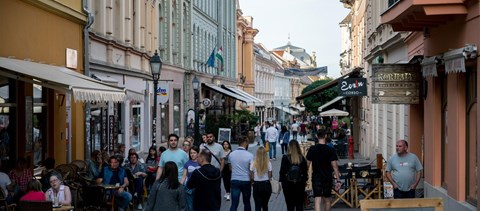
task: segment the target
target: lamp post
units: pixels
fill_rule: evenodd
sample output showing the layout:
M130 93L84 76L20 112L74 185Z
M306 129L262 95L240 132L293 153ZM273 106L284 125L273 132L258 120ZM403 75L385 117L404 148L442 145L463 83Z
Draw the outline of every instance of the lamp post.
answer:
M150 59L150 64L151 70L154 86L154 96L153 94L154 102L153 112L152 123L152 146L156 146L156 132L157 104L157 99L158 83L161 71L162 66L162 62L156 50L154 54Z
M227 115L226 114L225 111L226 113L225 102L225 97L226 96L222 95L221 101L223 109L223 115Z
M272 100L271 103L272 118L272 120L275 119L275 111L274 104L274 100Z
M192 81L192 85L194 92L194 108L195 116L194 131L195 129L194 135L195 133L194 140L194 145L199 146L200 146L199 121L199 113L198 109L199 91L200 82L195 75Z

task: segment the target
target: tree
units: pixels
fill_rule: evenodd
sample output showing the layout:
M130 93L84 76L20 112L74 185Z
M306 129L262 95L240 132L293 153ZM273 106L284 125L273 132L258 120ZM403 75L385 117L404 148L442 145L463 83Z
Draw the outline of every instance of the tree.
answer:
M318 107L332 100L336 97L338 96L337 89L336 91L336 86L335 86L319 92L315 94L304 99L304 103L307 112L311 112L314 114L318 114ZM302 90L302 94L321 86L333 80L331 79L325 79L323 80L319 80L314 82Z

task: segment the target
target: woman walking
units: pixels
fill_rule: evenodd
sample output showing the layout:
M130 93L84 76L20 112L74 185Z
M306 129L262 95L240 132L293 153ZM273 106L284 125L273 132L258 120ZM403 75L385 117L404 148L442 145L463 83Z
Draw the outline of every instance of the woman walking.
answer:
M253 186L253 194L255 206L255 210L259 211L263 209L264 211L268 211L268 204L272 191L270 180L272 177L272 165L268 158L267 153L264 147L262 145L257 149L255 158L253 162L250 167L250 178L254 181Z
M288 144L290 140L290 133L287 127L284 125L283 127L282 125L280 137L279 143L280 141L282 151L282 155L288 153Z
M145 163L147 166L147 176L145 180L145 184L147 188L147 190L150 190L151 185L154 183L156 176L158 165L160 158L157 153L156 147L154 146L153 146L149 148L149 153L145 160L147 162Z
M306 160L302 154L300 148L299 143L295 140L291 140L288 146L288 153L282 157L281 165L279 174L280 181L282 185L284 191L283 191L288 211L303 211L303 206L305 191L305 187L308 175L307 172L307 164Z
M194 145L190 148L189 155L190 160L186 162L183 168L184 168L183 174L180 183L185 185L184 186L186 199L186 205L189 211L193 211L193 189L187 189L186 185L192 174L196 169L200 168L200 166L197 159L198 157L199 151L199 147Z
M232 172L231 167L231 165L228 158L230 153L232 152L232 150L230 142L225 140L222 143L223 148L225 157L224 158L224 167L222 171L222 174L223 182L226 194L225 193L224 197L228 202L230 199L231 177Z
M151 191L149 195L145 209L146 211L161 210L179 210L183 211L186 210L185 195L184 188L180 184L178 180L178 169L176 164L172 161L166 162L163 170L160 179L153 184Z

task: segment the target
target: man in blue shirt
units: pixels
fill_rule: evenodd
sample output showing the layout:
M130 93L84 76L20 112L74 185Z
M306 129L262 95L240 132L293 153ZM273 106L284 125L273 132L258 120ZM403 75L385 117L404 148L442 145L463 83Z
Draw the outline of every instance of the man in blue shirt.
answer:
M178 180L180 181L183 174L183 167L185 164L189 159L189 158L186 152L182 149L178 147L178 143L179 137L175 134L170 134L168 137L168 149L164 152L161 155L160 161L158 165L159 167L157 171L156 180L159 180L161 175L162 175L163 168L166 162L171 161L175 162L177 166L178 170Z
M248 137L242 136L239 141L239 147L235 151L231 152L228 158L230 161L232 167L231 186L231 192L232 202L231 206L230 211L236 211L238 207L240 198L240 194L242 194L243 201L244 205L244 211L251 211L250 199L251 193L251 182L249 173L251 173L249 169L250 165L253 161L253 155L247 151L249 142Z
M110 166L103 168L99 175L99 176L96 180L97 184L102 185L115 185L119 184L119 188L115 190L115 197L121 201L118 208L120 211L124 211L132 199L132 195L129 192L125 191L125 187L129 186L129 182L126 176L125 170L119 166L119 162L117 156L111 156L109 159Z

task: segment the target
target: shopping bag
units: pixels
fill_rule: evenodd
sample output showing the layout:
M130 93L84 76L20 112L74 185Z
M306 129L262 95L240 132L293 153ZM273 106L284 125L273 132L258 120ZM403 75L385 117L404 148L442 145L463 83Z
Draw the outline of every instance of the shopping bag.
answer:
M282 191L282 187L280 182L272 178L271 181L270 179L272 189L272 193L278 194Z
M265 151L268 152L269 152L270 146L269 142L267 140L265 143Z

